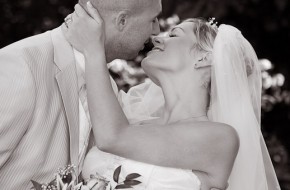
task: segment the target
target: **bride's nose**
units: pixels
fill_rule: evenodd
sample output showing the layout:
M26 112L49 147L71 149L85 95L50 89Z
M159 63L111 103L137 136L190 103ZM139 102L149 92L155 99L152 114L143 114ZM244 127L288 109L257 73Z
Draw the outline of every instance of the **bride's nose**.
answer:
M155 46L163 44L163 41L161 37L157 36L153 37L152 36L152 41L154 45Z

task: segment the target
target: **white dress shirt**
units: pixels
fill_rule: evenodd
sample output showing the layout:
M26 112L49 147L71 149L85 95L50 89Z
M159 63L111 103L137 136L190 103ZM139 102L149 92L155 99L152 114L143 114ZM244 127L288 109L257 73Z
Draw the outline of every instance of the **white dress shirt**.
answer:
M74 49L74 54L76 62L76 66L78 79L78 85L80 93L78 94L80 95L79 100L79 166L81 169L89 141L90 132L92 127L90 120L90 116L87 105L87 97L82 97L82 95L86 94L85 80L85 59L82 53ZM112 86L114 91L117 97L118 92L118 88L114 80L110 76ZM84 90L85 92L81 92L81 90Z

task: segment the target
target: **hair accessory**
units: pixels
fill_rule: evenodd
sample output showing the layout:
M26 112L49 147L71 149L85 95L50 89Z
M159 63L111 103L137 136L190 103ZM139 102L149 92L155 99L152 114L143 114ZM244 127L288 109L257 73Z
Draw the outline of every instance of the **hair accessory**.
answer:
M211 26L215 28L218 28L217 24L219 23L215 21L215 17L211 17L213 18L209 18L207 23Z

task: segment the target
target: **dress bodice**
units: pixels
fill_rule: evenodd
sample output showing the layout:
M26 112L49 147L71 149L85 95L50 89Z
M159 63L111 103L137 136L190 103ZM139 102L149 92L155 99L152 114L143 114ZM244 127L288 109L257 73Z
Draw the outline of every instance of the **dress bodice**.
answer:
M92 174L97 174L107 179L114 188L117 184L113 179L113 173L117 167L121 166L121 171L119 177L119 182L124 181L127 175L133 173L137 173L142 176L136 179L142 183L137 185L132 189L143 190L200 190L200 182L196 175L190 170L186 170L171 168L161 167L157 166L134 161L103 152L97 149L97 147L93 147L89 152L86 157L84 163L83 172L82 172L84 179L88 178Z

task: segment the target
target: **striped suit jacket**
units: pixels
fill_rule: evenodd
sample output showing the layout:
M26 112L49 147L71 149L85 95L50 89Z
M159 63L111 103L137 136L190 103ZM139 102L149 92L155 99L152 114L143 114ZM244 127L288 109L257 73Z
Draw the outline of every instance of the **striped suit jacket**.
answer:
M65 39L59 27L51 31L25 39L10 45L0 50L0 189L11 190L24 190L32 188L31 179L41 182L50 182L58 168L71 163L77 165L78 161L78 142L79 134L78 95L77 78L75 65L75 61L72 48Z

